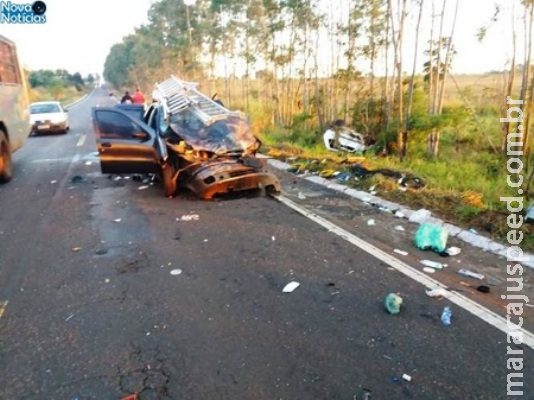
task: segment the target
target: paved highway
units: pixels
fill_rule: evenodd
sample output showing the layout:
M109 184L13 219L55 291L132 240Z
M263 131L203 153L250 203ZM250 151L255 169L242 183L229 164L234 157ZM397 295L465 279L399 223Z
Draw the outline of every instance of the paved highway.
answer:
M70 109L71 129L68 134L32 137L14 157L15 179L0 189L0 398L28 400L123 399L135 394L139 400L164 399L429 399L534 399L534 352L528 343L512 347L523 359L523 396L507 396L507 335L493 325L453 300L427 297L424 286L402 271L402 264L370 254L283 203L264 196L244 196L205 202L183 191L174 199L164 198L162 186L138 181L131 177L107 177L100 173L90 115L91 106L113 104L106 91L101 88ZM440 259L414 249L411 239L414 227L364 204L279 172L286 198L421 271L420 258ZM450 269L431 275L475 303L503 318L506 314L505 303L498 295L506 290L506 261L465 247L460 255L446 259ZM492 293L482 294L472 288L477 283L454 272L466 264L492 277ZM393 291L405 299L399 315L390 315L384 311L384 297ZM534 301L531 271L524 271L524 293ZM444 326L439 318L444 306L450 306L453 312L452 325ZM525 327L532 332L533 308L524 307ZM292 280L301 283L291 294L281 291ZM407 257L392 252L393 247L408 251ZM392 229L398 224L405 225L405 233ZM367 226L368 218L375 219L377 226Z

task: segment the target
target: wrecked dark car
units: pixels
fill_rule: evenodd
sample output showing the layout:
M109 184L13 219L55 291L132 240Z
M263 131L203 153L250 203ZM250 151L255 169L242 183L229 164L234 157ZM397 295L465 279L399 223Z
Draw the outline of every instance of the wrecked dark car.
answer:
M156 173L161 177L167 197L173 197L179 188L187 188L203 199L211 199L215 196L247 190L263 189L269 194L278 193L281 189L280 183L274 175L263 170L265 159L256 156L262 143L252 134L246 117L241 112L231 111L198 91L196 83L186 82L173 77L157 85L153 93L154 100L141 119L134 116L131 111L116 107L103 108L95 107L92 111L93 122L102 172L115 174L128 173Z

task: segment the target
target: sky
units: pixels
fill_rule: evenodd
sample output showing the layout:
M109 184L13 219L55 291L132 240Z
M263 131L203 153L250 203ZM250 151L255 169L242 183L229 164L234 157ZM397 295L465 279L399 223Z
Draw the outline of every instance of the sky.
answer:
M134 32L134 28L148 22L147 13L151 4L158 0L92 0L87 2L79 0L45 0L47 8L45 24L0 24L0 34L9 38L17 44L20 62L28 69L65 69L71 73L80 72L83 76L92 73L102 73L104 61L112 45L121 42L123 37ZM519 0L459 0L459 10L455 34L455 43L458 53L453 62L453 73L482 73L492 70L502 70L511 55L510 17L507 13L513 3L519 5ZM500 22L492 26L482 44L478 43L475 36L478 28L488 23L493 15L496 2L504 6L504 10ZM411 59L416 21L411 20L406 23L405 39L406 59ZM453 0L449 0L449 17L453 12ZM405 65L405 71L412 71L408 61ZM424 30L428 31L428 20L423 22ZM429 8L432 0L425 0ZM434 0L438 5L442 0ZM332 0L337 1L343 4L343 0ZM420 57L418 64L423 64Z

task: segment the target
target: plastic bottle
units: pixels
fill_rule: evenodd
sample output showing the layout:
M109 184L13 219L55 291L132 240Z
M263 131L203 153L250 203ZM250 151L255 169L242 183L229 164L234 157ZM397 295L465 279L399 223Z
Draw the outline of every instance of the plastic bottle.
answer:
M452 312L450 308L451 307L446 306L443 311L441 316L441 320L443 324L447 326L451 325L451 320Z

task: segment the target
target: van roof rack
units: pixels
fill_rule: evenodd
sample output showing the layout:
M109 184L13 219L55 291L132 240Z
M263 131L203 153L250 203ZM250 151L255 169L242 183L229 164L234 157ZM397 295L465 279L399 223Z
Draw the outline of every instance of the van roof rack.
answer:
M195 82L189 82L181 80L172 75L169 79L155 85L155 89L153 93L153 97L162 104L168 114L173 115L188 110L194 114L206 125L210 125L218 120L233 116L243 117L242 113L238 111L231 111L212 99L200 92L197 88L199 84Z

